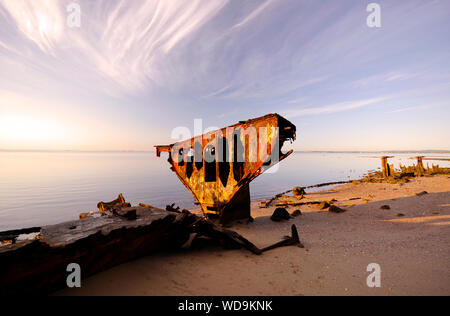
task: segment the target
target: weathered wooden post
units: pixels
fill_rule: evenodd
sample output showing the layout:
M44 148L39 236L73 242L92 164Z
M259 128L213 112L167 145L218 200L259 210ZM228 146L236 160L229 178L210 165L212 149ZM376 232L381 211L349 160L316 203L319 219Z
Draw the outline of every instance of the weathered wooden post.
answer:
M417 161L416 172L417 176L423 176L424 174L423 157L425 156L418 156L416 157Z
M388 163L388 158L392 158L392 156L382 156L381 158L382 170L383 178L387 179L388 178L392 175L391 169Z

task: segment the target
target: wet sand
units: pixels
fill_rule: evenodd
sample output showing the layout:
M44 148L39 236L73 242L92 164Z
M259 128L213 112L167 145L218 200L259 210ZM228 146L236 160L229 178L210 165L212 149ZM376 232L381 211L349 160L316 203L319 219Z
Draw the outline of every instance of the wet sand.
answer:
M338 214L318 210L317 206L288 207L289 212L300 209L303 215L284 222L272 222L270 216L276 207L260 208L260 202L252 202L252 215L256 218L253 224L237 224L232 228L262 248L277 241L290 232L290 226L296 223L304 248L290 247L276 249L259 256L254 255L245 250L226 250L215 248L155 254L114 268L84 280L80 289L66 289L55 294L62 295L269 295L450 295L450 176L435 176L419 178L405 184L369 183L341 185L330 190L308 194L301 202L337 199L336 205L348 211ZM381 288L369 288L365 282L369 274L366 270L370 262L381 265ZM286 197L287 201L295 201L295 197ZM390 209L379 209L383 205L389 205ZM414 195L423 191L429 192L419 196Z

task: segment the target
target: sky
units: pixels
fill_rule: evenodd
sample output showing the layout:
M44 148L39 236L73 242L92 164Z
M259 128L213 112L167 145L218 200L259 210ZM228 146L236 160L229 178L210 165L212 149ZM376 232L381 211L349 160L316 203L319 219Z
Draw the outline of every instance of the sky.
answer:
M432 0L377 1L381 9L381 27L368 27L366 6L373 1L353 0L189 0L134 1L126 0L0 0L0 149L17 150L153 150L153 145L173 143L172 130L183 125L193 131L195 119L202 119L203 128L228 126L239 121L272 113L279 113L297 126L297 139L293 146L297 150L450 150L450 0ZM66 22L73 11L67 12L70 3L78 3L81 10L80 28Z

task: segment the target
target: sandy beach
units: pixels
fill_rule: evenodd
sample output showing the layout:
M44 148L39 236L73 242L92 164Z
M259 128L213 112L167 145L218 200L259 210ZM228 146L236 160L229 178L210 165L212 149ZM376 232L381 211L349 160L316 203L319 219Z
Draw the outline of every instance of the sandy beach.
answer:
M60 295L187 295L191 296L214 295L377 295L450 295L450 177L445 175L413 179L405 184L371 183L348 184L306 195L302 202L338 200L334 204L348 211L338 214L320 210L314 205L287 208L290 213L298 209L304 214L285 222L274 222L269 219L276 207L260 208L260 201L252 202L252 214L256 221L234 225L232 229L243 235L259 247L263 247L278 241L290 232L290 226L296 223L304 249L293 247L279 248L257 256L245 250L226 250L219 248L160 253L121 265L84 280L80 289L66 289L55 294ZM366 270L371 262L381 265L381 288L369 288L365 282L369 274ZM285 197L281 200L295 201L296 197ZM388 205L390 209L380 209L384 205ZM416 195L424 190L428 194Z

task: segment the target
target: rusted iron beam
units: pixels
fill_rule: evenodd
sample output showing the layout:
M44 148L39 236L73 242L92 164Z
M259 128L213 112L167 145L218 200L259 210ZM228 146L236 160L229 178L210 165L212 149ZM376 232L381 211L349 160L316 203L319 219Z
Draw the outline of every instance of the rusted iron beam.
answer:
M162 151L163 152L170 152L171 150L171 146L156 146L156 151L157 157L160 157Z

